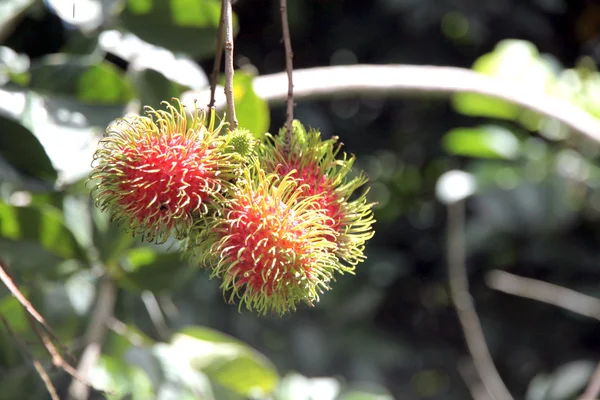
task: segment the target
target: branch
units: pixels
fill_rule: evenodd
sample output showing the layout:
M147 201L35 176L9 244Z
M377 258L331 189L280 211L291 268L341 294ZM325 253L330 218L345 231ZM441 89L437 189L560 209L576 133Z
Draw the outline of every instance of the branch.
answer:
M469 285L466 264L464 227L465 217L465 204L463 199L448 205L447 257L448 261L448 273L450 292L465 338L467 346L471 354L473 362L482 382L490 396L495 400L512 400L513 398L503 382L496 368L486 343L482 327L474 307L473 300L469 292Z
M225 2L222 2L221 7L221 16L219 22L217 36L217 45L213 67L213 70L211 74L210 89L210 99L208 105L209 110L214 107L215 101L215 95L217 84L218 77L221 65L221 61L223 52L224 11L225 6Z
M580 400L596 400L600 393L600 362L596 368L591 377L587 387L585 391L579 399Z
M0 264L0 279L11 293L17 300L31 317L37 321L44 329L48 335L51 337L69 358L69 352L65 345L62 344L48 323L26 298L16 285L11 277L5 269Z
M472 396L473 400L493 400L485 387L482 383L478 372L471 358L467 357L458 361L457 367L458 371Z
M168 339L170 335L170 332L168 326L157 299L155 295L149 290L144 290L141 295L142 300L147 310L149 316L153 324L158 335L159 339L164 341Z
M296 100L328 98L343 96L387 96L404 97L415 94L435 94L446 95L463 92L472 92L505 100L559 121L573 130L595 141L600 143L600 121L578 107L566 101L543 94L534 92L515 84L481 74L468 69L452 67L400 65L350 65L302 69L294 71L294 95ZM285 90L286 73L279 73L256 77L253 82L253 87L258 96L272 103L282 103L286 98L287 94ZM192 104L194 98L201 100L209 98L209 91L197 92L189 91L183 95L184 103ZM224 103L222 99L217 99L217 107L222 108Z
M282 28L286 59L286 71L288 83L287 100L286 123L286 147L288 151L291 144L292 127L292 123L294 116L294 96L293 92L294 88L293 81L293 56L287 11L287 0L280 0L280 5Z
M78 375L87 378L92 368L96 363L100 355L102 345L108 329L107 322L112 318L116 301L117 293L117 289L114 283L110 277L106 276L102 281L97 299L85 337L86 337L87 346L84 350L77 368ZM73 380L69 388L68 395L70 400L86 400L89 396L89 386L79 380Z
M486 277L486 283L491 288L505 293L538 301L554 305L581 315L600 320L600 299L566 288L550 283L545 282L534 279L522 277L500 270L493 270L488 273Z
M7 331L13 339L17 344L23 355L31 362L38 373L44 384L52 400L60 400L55 388L48 374L42 365L40 361L35 358L29 351L27 347L16 334L12 329L4 316L0 315L0 319L1 319Z
M232 9L231 2L232 0L223 0L223 13L222 17L224 22L225 28L225 93L229 119L231 128L232 130L237 128L238 123L235 111L233 87L234 66L233 65L233 52L234 48L233 37Z

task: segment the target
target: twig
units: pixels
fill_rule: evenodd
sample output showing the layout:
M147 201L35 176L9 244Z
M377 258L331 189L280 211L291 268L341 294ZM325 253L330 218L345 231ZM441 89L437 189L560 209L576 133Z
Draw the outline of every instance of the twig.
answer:
M554 305L581 315L600 320L600 299L560 286L550 283L541 281L534 279L522 277L500 270L492 270L486 276L486 283L491 288L508 294L531 299Z
M69 354L67 347L63 345L46 321L26 298L18 288L6 270L0 264L0 279L9 290L13 296L17 299L30 316L34 318L45 330L52 340L54 340L64 353L68 356Z
M296 100L327 98L335 96L387 96L404 97L415 94L434 94L447 95L462 92L471 92L502 99L561 122L572 130L582 134L600 144L600 121L578 107L564 100L530 90L525 87L478 73L468 69L452 67L400 65L350 65L294 70L294 96ZM286 100L287 92L283 90L287 78L285 72L257 77L253 80L253 88L258 96L272 103L280 103ZM183 95L184 103L191 104L193 99L208 99L209 93L189 91ZM223 108L223 99L216 98L217 108Z
M470 392L473 400L492 400L488 392L485 387L482 383L476 368L475 367L471 358L470 357L466 357L459 361L457 367L458 371Z
M143 291L141 297L160 339L165 340L170 336L169 329L159 304L154 294L150 291L145 290L147 291Z
M600 362L596 368L591 377L587 387L585 391L579 399L580 400L595 400L599 397L600 391Z
M107 322L112 318L116 301L117 293L117 289L114 283L110 277L106 276L102 280L96 302L86 334L87 347L84 350L77 368L77 373L83 377L88 377L90 371L97 361L100 355L102 345L108 329ZM86 400L89 396L89 386L78 380L73 380L68 391L68 398L72 400Z
M222 16L225 27L225 93L227 104L229 123L232 130L237 128L238 123L235 111L233 84L234 69L233 62L233 49L234 51L233 34L232 9L231 0L223 0L223 12Z
M495 366L487 345L481 324L474 307L473 300L469 292L469 285L466 267L465 240L465 206L464 199L448 204L447 237L447 251L449 284L451 296L458 315L468 348L473 359L474 364L483 384L491 397L496 400L512 400L513 398L503 382Z
M30 352L26 345L24 344L12 329L4 316L0 315L0 319L1 319L7 331L13 339L17 344L23 355L32 363L38 374L42 380L52 400L60 400L56 390L48 374L42 365L40 361L35 358Z
M225 2L221 2L221 11L218 28L217 37L217 45L213 67L211 75L210 88L210 100L208 104L208 108L209 110L214 107L215 101L215 95L219 73L221 67L221 63L223 52L223 38L224 18L224 14Z
M286 149L288 149L291 143L292 127L292 123L294 116L294 97L293 92L294 88L293 81L293 56L287 11L287 0L280 0L280 5L282 28L286 62L286 70L288 82L287 100L286 123Z
M138 347L147 346L152 343L148 343L148 340L130 328L124 323L113 316L107 322L107 327L115 333L125 338L133 345Z
M45 331L41 329L39 325L36 321L30 314L27 315L29 323L33 330L41 341L44 348L50 356L52 364L56 367L63 370L74 378L88 384L83 377L80 376L77 372L63 357L57 349L51 339L47 335Z

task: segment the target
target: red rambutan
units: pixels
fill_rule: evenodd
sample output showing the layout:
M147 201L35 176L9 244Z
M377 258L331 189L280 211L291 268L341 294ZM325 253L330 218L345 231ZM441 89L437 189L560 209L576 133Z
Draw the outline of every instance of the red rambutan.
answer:
M184 108L176 98L177 108L166 102L167 110L155 110L147 106L145 116L136 115L117 120L109 126L94 157L93 170L89 177L95 184L93 195L97 206L109 212L113 218L133 234L141 234L144 240L164 242L173 232L177 238L184 238L200 217L209 214L212 203L222 200L222 192L233 178L239 165L234 153L226 151L227 139L220 132L222 124L215 129L204 125L205 115L195 108L190 120L187 116Z
M337 233L329 238L337 244L334 252L342 260L351 265L355 265L364 259L364 245L374 234L372 227L374 220L372 210L373 204L367 203L365 192L353 199L354 192L367 182L368 178L362 172L353 178L348 178L356 157L344 154L338 159L341 147L337 142L337 137L322 141L320 132L315 130L306 131L299 121L294 121L291 143L286 143L285 134L283 130L269 143L262 146L261 163L266 172L275 172L281 175L288 174L302 186L302 197L316 196L315 204L316 208L323 211L328 218L327 224Z
M317 301L320 293L329 288L329 283L335 270L347 270L334 256L336 232L332 229L330 218L316 205L319 200L318 196L304 196L305 187L300 185L289 175L282 177L277 174L265 174L258 162L246 169L237 183L235 193L224 209L221 217L216 217L212 229L213 239L204 242L214 244L204 253L205 261L216 264L212 275L222 277L222 289L230 295L230 302L239 297L241 305L262 314L273 312L279 314L295 309L298 302L302 301L310 305Z

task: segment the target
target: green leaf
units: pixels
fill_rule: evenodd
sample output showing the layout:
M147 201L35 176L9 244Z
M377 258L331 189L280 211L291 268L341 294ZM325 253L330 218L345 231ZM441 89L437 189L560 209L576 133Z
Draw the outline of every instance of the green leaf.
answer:
M35 93L29 93L22 119L23 124L29 128L42 144L47 154L58 173L62 183L72 183L87 176L91 170L91 161L102 133L110 122L116 118L121 117L125 112L125 104L109 105L96 105L84 104L73 97L61 95L42 95Z
M98 250L100 258L105 265L111 265L126 253L126 251L133 246L135 240L131 235L126 233L124 230L111 220L109 215L100 211L97 207L92 207L93 228L92 232L93 238L93 242Z
M54 182L57 177L57 173L44 149L32 132L16 120L10 117L0 115L0 157L4 158L7 162L17 170L26 176Z
M144 371L140 368L129 365L113 357L102 355L94 367L90 374L90 382L96 387L111 393L106 397L109 399L121 399L128 394L128 398L134 400L145 400L154 398L154 391L152 383Z
M517 40L504 40L497 45L493 52L484 55L478 58L472 67L474 71L481 73L529 90L544 93L555 78L549 63L541 59L535 46L529 42ZM454 108L460 113L471 116L480 116L510 120L515 120L521 115L521 107L503 100L472 93L459 93L452 97Z
M254 92L252 83L254 78L245 72L237 70L234 76L234 99L236 107L236 114L239 126L248 129L258 138L264 137L264 133L269 130L270 122L270 112L269 107L266 101L262 99Z
M239 341L215 330L201 327L189 327L174 335L171 344L172 350L181 354L185 354L193 367L207 375L210 380L242 396L257 396L269 394L275 390L279 379L278 374L273 364L261 354Z
M137 70L132 73L133 81L139 95L140 103L146 106L150 106L154 108L162 108L161 101L168 101L174 97L179 98L184 90L185 87L170 80L161 73L153 69L145 68L146 69Z
M499 126L491 125L487 125L474 128L461 127L450 130L443 138L443 145L448 152L459 155L482 158L495 159L514 159L519 155L520 149L520 143L513 133L509 130Z
M115 277L120 285L132 291L138 291L148 290L157 292L164 289L173 288L177 285L177 281L182 279L182 274L189 266L182 258L181 254L177 252L165 253L160 253L155 249L151 247L139 247L131 250L127 253L121 263L123 267L122 273Z
M31 67L30 71L31 77L29 85L30 89L45 93L60 94L74 96L80 101L87 104L108 105L123 104L134 98L135 94L133 87L124 74L113 65L103 61L99 62L94 57L62 55L52 55L45 57Z
M35 245L62 259L75 259L85 261L86 257L85 252L78 244L72 232L66 227L62 215L58 210L48 207L17 207L0 201L0 237L12 241L27 242Z
M174 52L182 52L194 57L204 58L213 56L216 49L216 37L220 16L221 4L220 0L128 0L120 15L121 22L125 29L136 35L143 40L158 46L164 47ZM234 15L234 25L236 20Z

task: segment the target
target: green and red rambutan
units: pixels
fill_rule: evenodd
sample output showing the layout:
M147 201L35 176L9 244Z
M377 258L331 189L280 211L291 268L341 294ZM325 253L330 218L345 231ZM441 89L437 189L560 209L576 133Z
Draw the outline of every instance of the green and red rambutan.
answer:
M112 218L134 235L141 235L144 240L163 242L172 234L177 238L184 238L202 216L209 214L215 204L224 200L223 193L235 178L240 166L239 158L228 149L228 136L220 133L224 124L205 126L205 114L194 107L191 117L187 117L185 108L175 99L175 106L165 102L166 110L156 110L146 106L146 116L134 115L117 120L109 126L95 155L90 180L94 184L93 197L98 207L110 213Z
M329 236L329 240L334 241L336 245L334 251L337 256L346 263L354 266L365 259L364 250L365 244L374 234L372 227L374 220L372 209L373 204L367 202L365 190L360 194L355 193L369 180L362 172L353 177L349 176L356 157L341 153L341 147L336 136L323 141L320 132L316 130L307 131L299 121L293 121L293 130L289 144L283 129L261 148L261 164L267 173L276 173L282 176L287 175L297 180L302 189L302 197L315 197L315 208L324 212L328 216L327 225L336 232L336 236Z
M295 310L297 303L302 302L311 305L319 299L319 294L328 289L334 271L349 271L347 267L341 265L334 254L336 233L326 212L318 207L319 196L305 196L306 185L301 185L289 174L284 176L274 173L264 173L257 160L251 167L246 168L237 183L235 192L220 216L216 217L210 231L213 238L202 243L213 243L203 254L205 263L213 266L213 276L222 277L222 288L232 302L238 297L241 308L244 304L249 310L255 310L260 314L274 313L281 314Z

